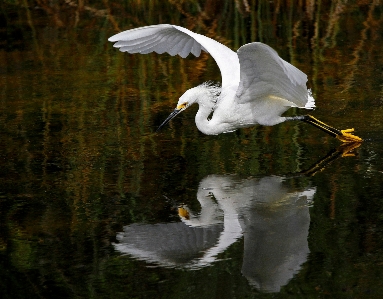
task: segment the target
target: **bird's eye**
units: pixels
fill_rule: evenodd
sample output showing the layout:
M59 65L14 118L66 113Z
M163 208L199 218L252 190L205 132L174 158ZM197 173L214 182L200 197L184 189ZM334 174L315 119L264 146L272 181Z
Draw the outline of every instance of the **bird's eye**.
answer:
M186 103L183 103L177 106L176 109L179 110L186 108L188 104L188 102L184 102Z

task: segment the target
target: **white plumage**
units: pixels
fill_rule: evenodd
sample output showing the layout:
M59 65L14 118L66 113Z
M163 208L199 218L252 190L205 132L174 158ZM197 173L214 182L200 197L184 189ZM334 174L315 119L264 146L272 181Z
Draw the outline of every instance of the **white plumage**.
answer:
M203 84L188 90L180 97L177 107L161 125L159 129L167 123L178 114L194 103L199 103L199 108L195 120L198 128L201 132L211 135L233 131L239 128L253 126L257 124L271 126L289 120L303 120L325 131L335 137L344 136L343 132L326 125L309 116L285 117L280 116L291 107L297 107L309 109L315 107L315 102L306 86L307 76L301 71L278 56L277 52L265 44L258 42L250 43L240 47L236 53L222 44L212 39L175 25L162 24L133 29L119 33L109 38L110 42L115 42L114 47L119 48L122 52L146 54L153 52L161 54L166 52L173 56L178 55L184 58L191 53L198 57L202 51L208 52L215 60L221 72L222 80L222 86L220 92L216 92L217 87L210 84Z

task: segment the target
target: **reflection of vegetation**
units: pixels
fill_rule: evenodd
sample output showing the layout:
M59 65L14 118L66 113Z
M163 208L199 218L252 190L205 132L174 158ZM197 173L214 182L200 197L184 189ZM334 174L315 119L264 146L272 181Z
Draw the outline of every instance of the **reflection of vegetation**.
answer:
M381 81L382 9L377 1L298 1L159 1L93 1L6 0L0 3L0 141L0 205L1 229L0 244L1 268L2 278L1 292L18 292L23 298L28 291L46 298L57 292L69 296L113 298L121 284L126 284L120 296L142 297L146 287L156 296L178 297L184 292L218 295L222 271L228 273L238 268L240 257L234 247L228 254L232 259L215 268L203 270L216 287L203 288L202 276L196 273L149 270L127 259L109 258L115 232L121 225L139 221L168 220L171 205L163 200L162 194L192 202L199 179L210 173L239 173L247 175L281 174L303 170L329 149L327 136L310 137L311 129L300 123L244 130L220 136L203 136L195 129L192 110L157 136L152 131L173 107L177 98L184 90L209 79L220 80L218 69L208 55L184 60L163 55L122 55L106 43L106 38L119 30L159 23L175 23L213 37L234 49L245 43L256 40L265 42L277 49L281 56L307 72L319 105L318 117L342 127L361 126L365 118L381 132ZM334 167L331 175L319 174L315 179L316 184L330 188L319 188L312 216L311 248L314 257L283 295L299 290L310 293L335 294L342 288L347 295L363 293L371 280L380 291L381 232L373 226L381 220L382 211L369 207L364 201L377 200L381 185L378 177L363 177L357 179L377 189L365 191L350 173ZM223 275L226 281L224 294L236 293L250 296L248 286L238 277ZM347 106L350 118L337 120ZM360 113L363 107L373 107L367 116ZM144 282L138 289L137 277ZM357 91L363 81L363 94ZM344 159L345 166L352 167L351 163ZM194 286L196 290L186 290L188 285ZM31 288L20 287L20 281Z

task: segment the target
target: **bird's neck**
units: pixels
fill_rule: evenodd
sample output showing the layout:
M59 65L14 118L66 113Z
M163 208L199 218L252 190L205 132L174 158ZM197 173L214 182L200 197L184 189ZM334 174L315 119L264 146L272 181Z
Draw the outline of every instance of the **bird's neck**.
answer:
M199 105L199 109L195 117L195 122L198 129L203 133L209 135L216 135L225 132L225 128L222 127L222 123L214 121L215 119L213 110L215 106L215 100L211 93L207 89L203 88L198 88L196 91L200 93L197 96L198 100L196 101ZM209 120L209 115L213 112L213 117Z
M209 135L213 135L218 134L214 132L213 133L214 129L211 125L210 120L209 122L208 118L212 111L212 109L201 104L199 104L199 109L195 117L195 122L198 129L203 133Z
M210 131L212 131L212 129L211 124L208 119L209 115L212 113L214 105L214 101L211 94L209 92L206 88L202 88L198 87L194 89L196 94L196 96L198 100L196 101L199 105L199 109L195 117L195 122L198 129L203 133L208 135L212 135L216 133Z

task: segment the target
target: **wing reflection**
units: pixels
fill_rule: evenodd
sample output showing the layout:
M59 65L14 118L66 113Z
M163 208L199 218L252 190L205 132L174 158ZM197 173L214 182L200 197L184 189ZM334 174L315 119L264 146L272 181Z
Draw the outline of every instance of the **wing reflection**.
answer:
M117 235L118 244L114 247L121 252L142 260L166 267L175 267L197 269L208 265L217 260L218 255L243 236L244 240L244 248L242 272L250 284L263 291L276 292L294 276L306 260L309 250L307 241L310 219L308 204L312 201L316 189L311 187L301 190L292 189L283 183L284 178L276 176L243 179L230 175L209 175L201 181L197 193L197 198L201 206L200 213L194 213L185 206L180 208L179 213L182 222L177 223L145 224L133 224L124 227L124 231Z
M115 248L123 253L129 254L139 259L158 264L158 265L168 267L184 267L201 266L204 258L204 252L214 247L221 234L224 229L223 224L217 224L207 227L190 227L181 222L177 223L164 223L151 225L149 224L133 224L124 227L124 231L117 235L118 244L115 244Z

